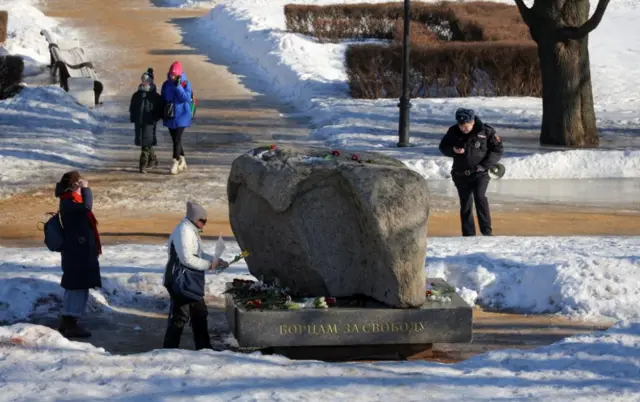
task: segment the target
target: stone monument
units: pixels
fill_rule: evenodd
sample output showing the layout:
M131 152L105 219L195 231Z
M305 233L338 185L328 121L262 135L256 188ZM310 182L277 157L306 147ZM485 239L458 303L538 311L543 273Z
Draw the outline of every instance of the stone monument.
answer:
M300 346L426 344L437 342L467 342L471 336L471 309L453 290L447 302L428 302L426 288L428 283L452 290L441 280L427 280L425 272L429 194L426 180L396 159L376 153L355 153L338 150L270 146L257 148L239 157L233 162L228 181L229 216L232 229L240 247L251 253L246 259L251 274L268 284L286 288L288 298L313 298L321 296L339 300L335 307L320 309L249 308L227 293L227 313L231 328L241 346L260 347L293 347ZM343 300L361 300L355 306ZM255 306L265 306L264 301L256 300Z

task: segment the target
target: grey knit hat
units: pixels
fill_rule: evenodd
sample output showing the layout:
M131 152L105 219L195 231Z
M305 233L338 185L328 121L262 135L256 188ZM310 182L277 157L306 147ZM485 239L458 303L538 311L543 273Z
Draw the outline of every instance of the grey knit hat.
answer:
M153 82L154 80L154 73L153 68L148 68L147 71L144 72L141 77L141 81L149 81Z
M207 211L203 207L196 203L192 201L188 201L187 204L186 218L195 223L195 222L199 220L207 220Z

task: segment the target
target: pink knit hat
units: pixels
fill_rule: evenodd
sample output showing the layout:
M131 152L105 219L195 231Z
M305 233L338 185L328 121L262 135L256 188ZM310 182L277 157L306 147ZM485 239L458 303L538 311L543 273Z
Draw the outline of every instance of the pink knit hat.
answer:
M172 63L169 69L169 74L172 75L179 76L177 75L182 75L183 72L181 64L177 61L176 61Z

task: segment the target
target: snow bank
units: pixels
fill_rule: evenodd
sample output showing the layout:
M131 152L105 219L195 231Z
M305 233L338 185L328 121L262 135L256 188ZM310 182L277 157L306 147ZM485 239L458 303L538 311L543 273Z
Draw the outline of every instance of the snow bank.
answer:
M116 309L120 307L135 307L151 311L165 311L168 307L168 299L166 291L162 284L162 277L167 258L167 250L165 246L151 245L120 245L109 247L104 247L101 259L101 269L103 285L101 289L91 290L89 308L93 310ZM25 249L0 248L0 322L11 323L26 320L34 313L45 314L50 310L56 310L62 300L63 290L59 285L61 276L60 263L60 255L43 248ZM242 262L238 262L221 275L207 275L207 294L222 294L226 283L233 277L250 278L246 265ZM229 261L240 252L236 243L228 243L226 253L222 256Z
M16 324L6 327L0 327L0 347L4 346L11 345L32 349L55 348L61 351L79 351L105 353L104 348L96 348L92 344L70 341L62 336L59 332L43 326L28 324Z
M0 197L5 197L15 192L37 186L46 181L50 183L58 180L64 172L73 169L83 169L89 164L99 162L99 157L94 155L95 133L100 130L101 118L97 113L77 103L74 98L55 85L43 87L28 87L15 97L0 102Z
M322 44L298 34L287 33L283 11L286 0L224 0L197 22L201 42L194 45L211 52L212 42L219 48L215 52L231 59L228 64L246 66L261 82L259 90L269 92L312 118L314 136L324 140L331 147L384 152L407 162L408 166L430 179L443 179L449 177L450 160L440 155L436 147L447 127L453 123L452 117L456 108L462 106L474 108L484 120L497 126L509 152L503 161L507 168L506 179L565 178L640 177L640 155L636 152L610 151L557 151L547 155L537 155L549 152L529 144L537 143L536 139L521 139L523 129L534 135L540 124L542 109L540 99L511 97L481 98L412 99L412 149L396 149L398 111L396 99L372 100L348 99L347 77L344 68L345 43ZM616 135L604 134L621 148L639 149L640 144L638 136L640 100L629 88L640 86L640 76L633 73L640 62L640 33L636 30L637 5L632 2L618 2L610 5L600 27L590 35L590 46L595 103L600 127L616 127ZM301 0L298 4L330 4L332 0ZM366 2L358 0L351 0L347 3Z
M502 180L515 179L569 179L622 178L635 178L640 177L640 150L614 151L573 150L564 152L537 153L519 157L506 157L502 162L507 170ZM412 159L403 161L407 167L417 172L427 179L439 179L451 177L452 159L433 158Z
M640 236L626 237L501 237L488 240L483 238L431 239L427 257L427 272L429 276L445 278L448 282L457 287L460 294L470 303L503 310L513 310L525 313L551 313L588 318L640 319L640 310L636 307L640 296Z
M44 71L45 65L49 64L49 53L48 46L43 36L39 35L42 29L47 29L55 35L63 35L64 31L58 24L56 20L45 15L35 6L37 2L33 0L0 0L0 9L9 11L9 20L8 25L7 40L4 46L10 54L23 56L25 63L25 75L29 75Z
M206 0L153 0L153 2L156 6L167 7L190 8L211 8L215 5L216 1Z
M432 238L427 251L427 274L431 277L443 277L458 288L459 293L470 303L494 308L519 311L523 313L552 313L598 319L640 319L640 310L636 307L640 301L640 237L550 237ZM99 309L136 306L147 310L164 311L167 306L166 290L162 286L162 275L166 258L166 247L154 245L118 245L105 248L101 262L104 288L91 292L91 308ZM61 299L59 255L43 249L22 249L0 248L0 322L14 322L26 319L36 311L45 311ZM224 290L224 284L236 277L251 278L245 263L237 263L221 275L207 275L207 294L220 295ZM239 253L237 243L229 242L223 258L230 259ZM214 243L208 242L207 248L213 249Z
M68 341L48 328L22 324L0 329L0 350L3 361L0 371L4 384L0 400L91 400L114 399L130 401L161 400L253 401L260 400L299 401L324 400L412 401L436 400L440 401L533 400L557 401L576 400L637 400L640 396L640 322L622 322L604 332L572 337L552 345L527 351L507 350L486 353L460 363L449 365L425 362L353 363L332 364L313 361L293 361L280 356L209 351L161 350L130 356L114 356L86 345Z

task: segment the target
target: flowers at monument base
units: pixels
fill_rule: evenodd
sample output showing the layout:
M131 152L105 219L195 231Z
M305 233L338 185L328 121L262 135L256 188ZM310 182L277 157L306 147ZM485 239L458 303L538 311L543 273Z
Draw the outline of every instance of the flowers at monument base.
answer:
M427 301L436 302L452 302L452 296L455 292L455 288L449 285L443 286L432 282L427 284L425 296L426 294Z
M250 280L234 279L229 289L224 292L224 294L230 294L237 306L241 307L247 310L286 310L309 309L325 309L337 305L337 300L333 297L323 297L325 296L314 297L292 298L289 288L281 288L276 284L267 284L262 281L254 281Z

